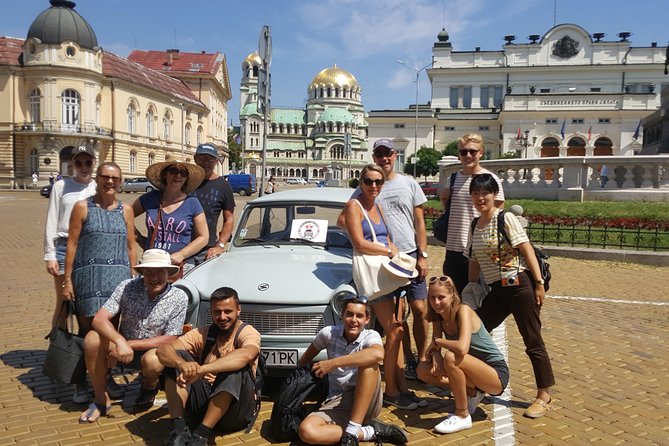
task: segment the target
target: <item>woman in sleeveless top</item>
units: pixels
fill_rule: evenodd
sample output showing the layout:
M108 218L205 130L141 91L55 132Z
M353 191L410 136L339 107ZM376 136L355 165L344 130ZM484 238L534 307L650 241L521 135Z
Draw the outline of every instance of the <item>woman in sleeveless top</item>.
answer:
M82 335L90 330L92 320L98 310L106 301L120 282L131 277L131 265L136 264L133 217L132 209L116 199L117 191L122 179L121 169L114 163L108 162L100 165L96 174L97 191L94 196L77 202L74 206L70 220L70 230L65 261L65 285L63 289L64 298L75 301L80 330Z
M427 319L433 323L433 333L445 333L445 338L435 336L427 351L428 361L419 363L417 374L421 380L437 386L449 386L455 398L455 414L449 414L445 420L435 426L435 430L440 433L452 433L472 427L471 415L475 412L485 392L495 395L501 394L507 386L509 379L509 371L506 361L478 316L469 306L462 304L454 283L450 276L431 277L428 282L428 297L429 303Z

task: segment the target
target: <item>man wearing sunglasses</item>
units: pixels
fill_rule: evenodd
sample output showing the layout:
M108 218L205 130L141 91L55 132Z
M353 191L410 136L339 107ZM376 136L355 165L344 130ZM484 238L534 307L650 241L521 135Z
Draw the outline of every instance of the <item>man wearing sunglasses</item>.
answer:
M465 254L470 227L472 220L479 215L478 211L474 208L469 191L469 185L473 175L486 173L491 174L498 184L499 192L495 198L495 206L499 208L503 207L505 199L501 181L496 175L480 165L480 160L483 154L484 144L481 135L473 133L467 133L458 139L459 157L462 167L456 174L452 189L446 188L440 190L440 198L443 208L447 210L447 201L451 199L449 217L445 259L443 265L443 274L452 278L460 295L468 282L468 259ZM450 179L446 179L446 184L450 184Z

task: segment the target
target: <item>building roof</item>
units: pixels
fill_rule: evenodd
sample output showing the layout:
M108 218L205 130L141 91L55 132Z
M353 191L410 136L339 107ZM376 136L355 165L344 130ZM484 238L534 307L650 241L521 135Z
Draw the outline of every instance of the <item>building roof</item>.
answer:
M240 116L259 115L257 104L255 101L247 104L242 108L240 112Z
M97 38L92 28L86 20L74 10L75 3L68 0L49 0L52 6L42 12L35 18L30 27L26 39L35 38L39 39L43 44L59 44L68 41L76 42L81 48L93 49L98 50L98 44Z
M315 76L310 85L311 87L328 86L339 86L360 87L355 77L349 72L339 67L335 64L333 67L329 67L321 71Z
M274 123L295 124L304 124L306 121L305 113L303 109L292 109L272 108L270 121Z
M0 65L20 65L20 57L22 53L24 40L10 37L0 36Z
M345 109L332 107L327 109L318 117L317 122L340 122L342 123L353 122L354 118L352 114Z
M249 54L245 59L243 63L253 66L253 65L262 66L262 61L257 51L253 51L255 52Z
M184 83L179 80L147 67L143 65L123 58L112 53L103 52L103 75L110 77L114 77L152 89L174 97L175 101L187 103L204 108L206 107L191 91Z
M173 75L177 73L192 74L205 74L216 75L222 60L220 52L212 53L207 53L203 52L197 53L181 52L177 50L158 51L152 50L133 50L128 57L129 61L135 62L157 71L167 72Z

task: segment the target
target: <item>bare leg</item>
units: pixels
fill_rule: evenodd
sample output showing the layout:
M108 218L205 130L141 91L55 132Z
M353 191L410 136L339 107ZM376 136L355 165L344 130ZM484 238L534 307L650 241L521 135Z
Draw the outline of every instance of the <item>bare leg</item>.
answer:
M410 303L413 315L413 333L418 353L418 360L421 361L425 360L425 353L429 344L428 342L429 323L426 318L427 312L426 300L414 300Z
M401 386L403 385L405 392L407 388L403 370L404 364L404 356L400 347L404 331L401 323L397 321L394 314L395 308L392 300L387 300L373 305L373 309L377 318L383 327L386 335L386 342L384 346L384 377L386 385L385 392L390 396L394 396L403 391Z
M141 371L143 378L143 382L142 387L145 389L155 389L159 383L159 376L165 368L160 362L156 354L156 348L149 350L141 357Z
M170 377L166 377L164 385L168 404L168 410L171 418L181 418L183 417L185 405L187 401L189 393L187 387L178 386L175 380Z
M354 397L354 402L350 420L354 422L362 425L365 417L372 403L372 400L377 394L380 372L378 364L373 364L366 367L359 367Z
M54 282L56 294L56 302L54 312L52 316L51 327L56 327L57 326L64 329L66 326L66 313L63 311L62 306L63 301L62 292L63 288L62 287L64 280L64 276L60 275L54 277Z

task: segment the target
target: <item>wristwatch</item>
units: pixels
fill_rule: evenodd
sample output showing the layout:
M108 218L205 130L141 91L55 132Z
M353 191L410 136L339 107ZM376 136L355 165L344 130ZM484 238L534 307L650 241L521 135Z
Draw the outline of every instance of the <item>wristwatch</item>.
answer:
M428 253L425 251L418 251L420 252L420 256L423 258L427 259L428 257Z
M217 243L217 246L223 249L224 247L225 249L225 243L219 243L221 242Z
M534 281L538 284L544 285L545 284L545 280L543 278L541 279L536 280Z

